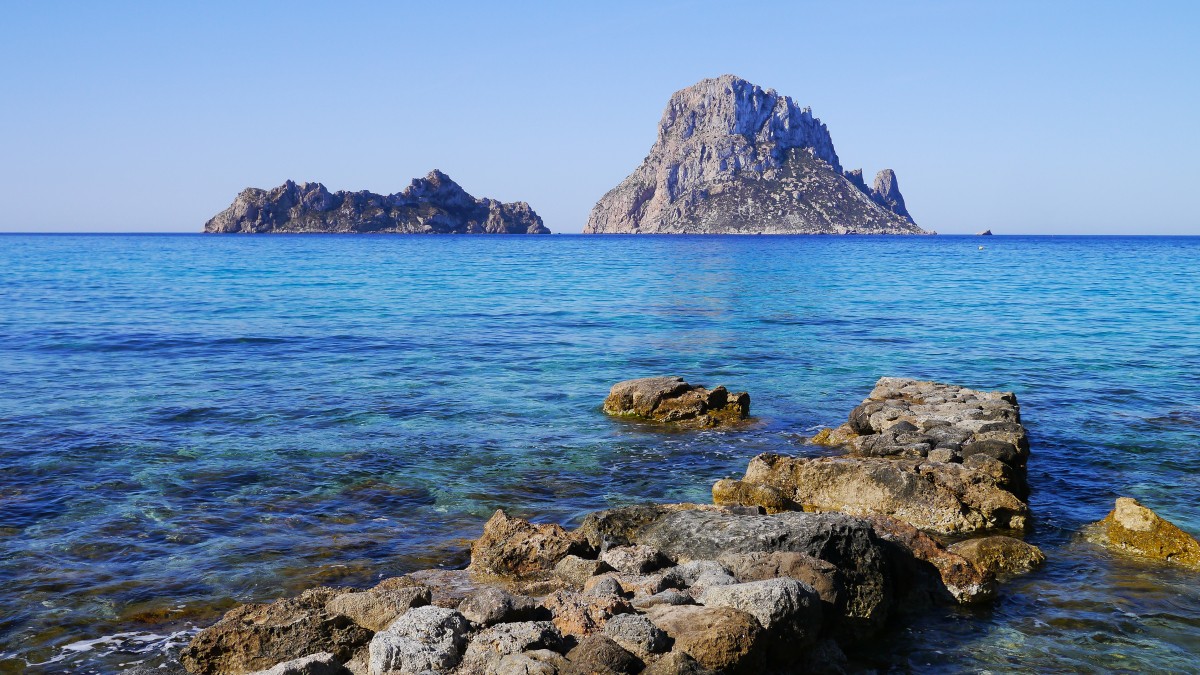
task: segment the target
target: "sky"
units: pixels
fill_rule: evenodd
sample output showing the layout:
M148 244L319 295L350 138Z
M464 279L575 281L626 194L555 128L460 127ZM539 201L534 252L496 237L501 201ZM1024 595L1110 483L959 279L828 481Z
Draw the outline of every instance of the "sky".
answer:
M507 3L87 2L0 0L0 179L9 199L0 213L0 231L197 232L246 186L270 188L289 180L322 182L331 189L397 192L437 167L475 196L529 202L554 232L579 232L596 200L636 168L655 139L658 121L671 92L727 72L791 97L827 123L843 166L873 173L891 167L917 224L941 233L1054 234L1200 234L1200 211L1194 207L1200 175L1200 2L704 2Z

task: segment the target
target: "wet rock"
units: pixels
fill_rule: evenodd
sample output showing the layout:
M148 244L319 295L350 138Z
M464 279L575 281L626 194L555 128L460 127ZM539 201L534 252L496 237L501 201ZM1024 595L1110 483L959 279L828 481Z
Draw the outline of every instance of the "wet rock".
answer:
M258 671L251 675L349 675L350 673L333 654L322 652L281 663L271 668Z
M747 470L745 481L775 486L795 502L818 511L838 511L858 516L883 515L897 518L925 530L944 533L967 533L989 528L1024 529L1028 516L1028 505L1003 486L1003 476L994 476L976 466L883 457L792 458L768 453L754 457ZM976 455L983 460L996 461L984 455Z
M615 615L632 612L633 608L626 599L615 596L595 597L567 591L559 591L543 599L542 604L553 616L553 623L563 635L585 636L602 630L606 622Z
M648 609L647 616L674 641L675 649L686 653L707 669L722 672L754 673L761 672L764 632L757 620L747 612L732 608L689 605L673 606L661 605Z
M621 614L612 618L606 623L603 633L629 652L644 660L655 654L667 651L671 644L666 634L645 616L636 614Z
M835 428L826 428L821 430L807 441L811 444L832 447L840 447L849 443L858 436L854 429L848 422Z
M589 548L579 537L568 533L561 527L555 524L534 524L522 519L508 517L503 510L498 510L485 525L483 535L472 544L470 571L475 574L522 579L547 576L559 562L569 555L578 555Z
M669 564L668 560L663 556L661 552L653 548L639 545L610 548L601 554L600 560L619 572L629 574L643 574L657 570Z
M538 621L536 622L519 622L499 624L486 629L473 636L464 653L462 671L484 671L496 669L503 657L533 650L558 650L563 648L563 637L550 621Z
M1093 529L1097 533L1096 540L1110 547L1147 558L1200 569L1200 542L1190 535L1131 498L1118 498L1114 508L1105 519L1096 524Z
M710 607L725 607L742 610L754 616L772 639L786 641L789 648L814 644L822 625L822 611L819 597L813 588L796 579L781 578L706 588L697 598L701 604Z
M956 602L964 604L980 602L992 599L995 593L995 579L993 573L980 569L965 558L947 549L940 543L911 525L891 518L877 516L869 519L875 532L882 539L901 548L901 556L892 558L900 566L909 570L908 574L902 574L909 586L919 586L919 582L924 576L919 568L922 562L932 566L936 571L936 578L930 590L941 600L943 590Z
M415 586L390 590L372 590L344 593L329 600L325 607L330 614L347 616L357 624L374 632L383 631L395 619L411 608L430 604L432 595L428 588L421 586Z
M775 551L722 555L719 560L739 582L761 581L779 578L792 578L800 580L813 588L818 594L825 605L832 609L837 607L841 591L840 574L833 564L804 553L795 552Z
M727 505L756 506L762 507L767 513L777 513L790 510L798 510L798 505L788 499L782 491L773 486L730 479L722 479L713 485L712 492L714 505Z
M604 411L610 415L636 418L693 427L711 427L735 425L749 417L750 396L744 392L733 394L720 385L711 391L703 387L690 385L680 377L652 377L623 381L613 386L603 405Z
M589 559L574 555L568 555L557 563L554 570L555 575L574 586L581 587L592 577L613 569L601 560Z
M792 512L773 515L751 516L708 511L681 511L666 515L639 532L639 540L679 560L710 560L726 554L783 551L804 553L828 562L838 569L840 586L845 592L838 597L837 614L841 617L834 628L840 636L851 639L868 635L878 630L886 620L892 599L892 581L885 552L879 539L868 522L841 514Z
M458 611L473 624L480 626L489 626L504 622L525 621L535 618L539 607L536 599L526 596L515 596L499 588L489 587L475 592L465 598L457 607Z
M593 634L585 637L567 655L568 665L564 675L602 675L639 673L644 667L643 662L604 634Z
M469 627L467 620L457 611L435 606L413 608L400 617L386 630L375 634L370 643L370 656L369 667L371 675L406 675L422 673L429 671L445 673L457 666L460 661L467 642L466 637Z
M997 535L963 541L950 545L947 550L966 559L976 567L992 574L1016 575L1031 571L1041 566L1045 560L1045 555L1038 547L1012 537Z
M298 657L324 652L331 653L342 662L349 660L357 649L367 644L372 638L372 632L343 615L331 614L325 609L326 603L341 592L327 588L317 588L306 591L298 597L278 600L270 604L248 604L233 609L215 624L197 634L181 653L180 660L188 671L197 675L241 674L268 668Z

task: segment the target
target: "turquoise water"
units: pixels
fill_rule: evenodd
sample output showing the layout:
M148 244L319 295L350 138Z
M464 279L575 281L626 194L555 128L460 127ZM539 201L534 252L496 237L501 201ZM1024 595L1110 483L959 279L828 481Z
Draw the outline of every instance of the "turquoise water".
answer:
M498 506L541 520L575 524L586 511L645 500L708 500L712 481L742 473L749 458L762 451L809 452L796 438L842 420L881 375L911 376L1018 392L1033 445L1030 473L1036 522L1031 537L1050 557L1046 569L1008 585L994 608L973 612L939 610L883 639L870 656L880 668L929 671L1192 671L1200 648L1200 586L1194 573L1151 567L1095 549L1074 536L1082 524L1102 518L1118 495L1134 496L1193 533L1200 527L1200 238L940 237L777 237L27 236L0 236L0 637L0 672L112 672L137 661L155 663L234 602L273 598L316 583L359 584L418 568L465 563L465 543ZM680 374L697 383L749 390L760 425L738 432L669 433L605 418L598 406L613 381L651 374Z

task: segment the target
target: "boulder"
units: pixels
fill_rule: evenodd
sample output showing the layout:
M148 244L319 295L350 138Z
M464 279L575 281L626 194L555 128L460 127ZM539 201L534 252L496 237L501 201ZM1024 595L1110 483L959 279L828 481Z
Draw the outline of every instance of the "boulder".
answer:
M369 668L371 675L415 675L429 671L446 674L459 664L467 643L466 635L470 629L467 620L457 611L431 605L410 610L400 617L386 630L375 634L370 643Z
M1045 556L1039 548L1016 538L1000 535L996 535L962 541L949 546L947 550L952 553L963 557L976 567L992 574L1016 575L1031 571L1041 566L1045 560Z
M600 560L619 572L629 574L643 574L660 569L670 563L658 550L646 546L635 545L610 548L601 553Z
M542 599L542 604L552 615L554 624L562 634L580 637L592 634L603 629L606 622L615 615L632 612L634 608L623 598L615 596L594 597L568 591L559 591Z
M374 632L383 631L395 619L411 608L431 604L431 591L422 585L388 590L372 590L344 593L330 599L325 607L330 614L347 616L357 624Z
M689 655L705 668L719 672L742 673L758 673L763 669L764 631L753 615L739 609L688 605L660 605L648 609L647 616L673 640L676 649Z
M650 607L663 604L668 605L675 605L694 604L694 599L690 593L674 589L668 589L652 595L636 597L632 600L633 606L640 610L644 610Z
M783 551L804 553L828 562L838 570L838 583L845 592L838 597L836 631L840 637L852 639L869 635L881 628L887 617L892 600L892 578L882 543L868 522L842 514L793 512L761 516L732 514L713 511L692 510L669 513L644 529L637 535L641 542L654 547L679 560L710 560L726 554Z
M822 611L819 597L814 589L798 580L789 578L780 578L768 580L709 587L698 595L699 602L708 607L725 607L742 610L754 616L773 640L786 642L788 649L815 644L822 625Z
M712 427L737 425L749 416L750 399L747 393L730 393L721 385L710 391L704 387L690 385L681 377L651 377L624 381L613 385L603 405L603 411L612 416L629 417L690 427Z
M506 656L534 650L558 650L563 648L563 637L550 621L539 621L535 622L519 622L500 624L485 629L472 637L463 657L462 671L484 671L496 669L501 660Z
M502 657L496 665L482 671L487 675L559 675L567 670L569 664L563 656L550 650L532 650L516 654L512 654ZM468 672L461 675L475 675L475 673Z
M350 673L333 654L322 652L281 663L271 668L257 671L251 675L350 675Z
M898 548L892 558L895 567L904 571L900 576L910 591L931 593L934 600L950 599L961 604L975 603L993 599L995 592L995 578L993 573L979 568L963 557L947 549L940 543L911 525L891 518L875 516L870 521L877 535ZM927 574L925 565L932 566L934 574Z
M589 559L574 555L568 555L558 562L554 569L554 575L573 586L581 587L592 577L613 569L601 560Z
M1099 542L1113 548L1147 558L1200 569L1200 542L1190 535L1131 498L1118 498L1114 508L1107 517L1093 526Z
M612 639L626 650L644 660L668 650L671 644L666 634L644 615L634 614L621 614L611 618L604 627L603 634Z
M768 513L777 513L790 510L799 510L798 505L793 502L779 489L773 486L730 479L723 479L718 481L712 486L713 504L724 505L757 506L762 508Z
M626 592L623 586L615 574L605 574L596 577L592 577L584 586L583 591L584 595L594 597L602 597L615 596L622 597L626 596Z
M685 652L676 650L668 653L648 663L646 669L642 671L642 675L713 675L713 671L706 668Z
M821 430L807 441L811 444L830 447L841 447L853 441L858 435L847 422L835 428L826 428Z
M610 675L639 673L644 667L644 663L612 639L602 634L594 634L584 637L567 655L568 664L564 675Z
M743 481L772 486L806 509L841 512L858 516L883 515L899 519L925 530L942 533L967 533L989 528L1023 529L1029 516L1027 504L1002 486L1000 479L985 471L961 464L883 457L854 457L798 458L766 453L753 458Z
M804 553L783 551L724 554L718 559L739 582L750 582L781 578L792 578L800 580L814 589L818 594L825 606L831 610L837 608L841 591L839 571L833 564Z
M269 604L246 604L231 610L215 624L199 632L180 654L180 661L189 672L198 675L239 675L273 667L286 661L323 652L332 654L341 662L348 661L356 650L366 645L372 638L372 632L343 615L328 613L326 603L342 591L328 588L314 588L297 597L278 600Z
M561 526L554 524L534 524L522 519L509 517L503 510L497 510L485 525L482 536L472 544L470 569L473 574L521 579L546 577L555 569L556 565L569 555L577 555L588 552L588 545L578 536L567 533Z
M486 587L475 592L465 598L457 607L458 611L473 624L479 626L489 626L499 623L530 620L536 618L539 605L535 599L527 596L513 595L502 589L493 587Z

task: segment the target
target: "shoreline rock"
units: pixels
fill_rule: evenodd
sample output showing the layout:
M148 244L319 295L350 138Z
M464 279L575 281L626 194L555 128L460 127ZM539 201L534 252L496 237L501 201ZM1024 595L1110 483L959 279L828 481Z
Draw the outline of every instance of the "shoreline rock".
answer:
M613 385L603 404L603 411L609 415L671 424L681 427L711 427L736 426L749 418L750 398L746 392L731 393L722 385L711 390L688 384L682 377L664 376L627 380Z
M552 524L536 524L496 511L472 547L470 567L463 570L426 570L387 580L366 591L320 588L270 604L241 606L198 634L184 651L183 665L193 674L240 675L268 668L343 668L356 675L450 674L691 673L752 673L793 670L839 672L858 645L932 604L984 603L995 596L997 572L1016 573L1042 557L1032 546L998 536L948 547L915 524L891 515L801 511L784 504L772 514L760 505L652 504L621 507L592 513L573 532ZM863 441L910 422L917 403L916 392L942 391L949 385L885 379L875 388L889 405L860 407L851 416L852 444L882 455L857 458L898 464L890 449L929 443L899 436ZM991 417L961 416L973 434L997 433L1001 436L955 440L963 448L985 440L1009 439L1012 452L990 446L973 454L1006 467L1023 466L1028 447L1021 429L986 430L986 423L1016 424L1015 398L955 388L973 403L999 401L1006 404L974 406ZM661 401L657 388L632 387L625 403L653 411ZM775 492L733 489L738 501L773 501ZM696 388L673 378L667 391L694 392ZM907 413L892 415L895 400L907 400Z
M1087 530L1090 539L1108 547L1151 560L1160 561L1200 570L1200 542L1194 537L1133 499L1123 497L1117 499L1113 509L1103 520L1093 524Z

